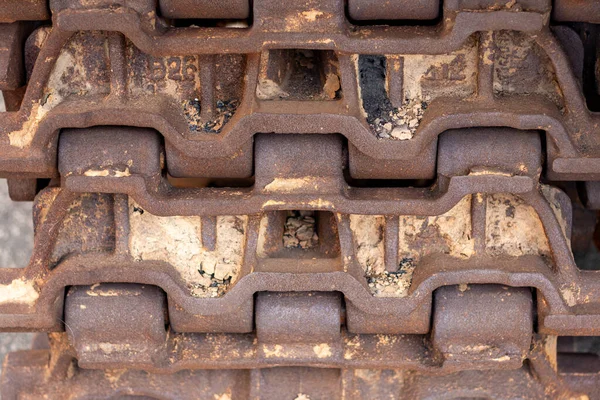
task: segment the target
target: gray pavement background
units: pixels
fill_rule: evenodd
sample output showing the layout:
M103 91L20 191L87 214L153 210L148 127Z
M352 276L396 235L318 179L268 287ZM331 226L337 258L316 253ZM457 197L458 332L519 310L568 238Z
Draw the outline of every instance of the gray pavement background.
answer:
M17 268L26 266L29 260L33 247L33 238L32 203L28 202L24 203L20 203L12 202L9 197L6 182L3 178L0 182L0 267ZM0 359L4 360L5 355L10 352L30 348L34 334L30 333L0 333Z
M5 180L0 180L0 266L4 267L13 268L23 267L27 264L33 248L33 227L31 211L32 203L15 203L11 201L8 195L8 189ZM32 333L0 333L0 360L4 360L5 355L10 352L25 349L29 349L34 336ZM4 112L5 108L4 99L0 90L0 112ZM0 364L0 373L1 369L2 364Z

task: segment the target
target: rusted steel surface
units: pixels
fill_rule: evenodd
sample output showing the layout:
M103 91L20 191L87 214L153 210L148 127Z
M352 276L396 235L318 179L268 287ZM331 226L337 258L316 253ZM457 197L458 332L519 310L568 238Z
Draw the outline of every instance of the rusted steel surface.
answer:
M25 75L23 47L25 39L28 33L27 25L20 23L14 23L10 24L0 24L0 90L16 90L24 84Z
M473 286L463 285L454 287L448 286L438 289L435 294L434 305L434 314L432 326L432 346L451 363L461 364L466 362L478 365L479 369L496 368L500 365L519 367L524 357L530 350L533 322L533 305L531 289L525 288L511 288L498 286L478 285Z
M0 4L0 23L11 23L17 21L38 21L50 19L50 14L48 4L48 0L28 0L24 1L18 0L3 0Z
M597 398L600 391L600 357L575 351L578 337L600 335L600 268L579 269L574 254L589 252L597 226L596 210L600 209L600 118L594 96L595 23L600 19L595 2L568 0L325 1L233 0L218 3L198 0L32 0L22 10L11 0L0 5L0 83L8 112L0 112L0 176L8 179L10 197L18 201L34 200L35 247L29 264L22 269L0 269L0 330L49 332L50 348L10 354L3 367L1 398L115 398L131 396L176 399L254 399Z
M99 284L88 287L72 286L65 296L65 325L70 327L70 340L77 355L78 365L83 368L91 368L99 362L105 364L109 359L112 364L126 363L148 363L161 351L167 336L165 328L165 313L166 303L164 293L157 287L129 284Z
M596 24L600 23L600 3L594 0L563 0L554 2L554 7L552 17L559 21L584 22L588 22Z
M251 330L246 318L226 322L212 317L227 312L239 313L258 291L340 291L346 296L348 323L353 332L378 333L426 333L430 316L431 291L440 286L467 282L508 284L538 288L548 302L545 330L556 333L554 318L576 321L584 316L569 309L584 301L591 317L596 298L594 285L577 270L569 249L571 219L570 200L563 192L538 183L541 166L541 145L537 134L499 129L449 132L440 143L437 185L429 188L378 189L348 188L341 173L343 143L337 136L267 135L257 137L255 183L252 189L183 189L170 186L166 179L156 180L159 165L148 160L161 158L152 142L133 150L126 144L153 138L144 132L97 128L86 132L66 132L60 143L62 188L45 189L37 198L37 207L46 219L37 222L56 227L42 263L25 269L29 275L49 274L31 294L56 299L64 286L119 280L161 286L169 295L169 309L180 309L170 320L177 325L185 317L186 331L227 332L237 320L236 332ZM283 246L280 237L286 210L308 210L319 209L317 236L323 240L339 242L339 247L324 244L300 252ZM15 327L51 325L47 306L55 301L31 301L33 314L11 316ZM118 151L104 140L118 135L126 150ZM108 152L102 163L93 157L100 147ZM511 237L521 230L531 231L521 238L502 240L504 235ZM205 236L216 238L216 242L202 251ZM195 316L195 324L181 313L181 309ZM379 286L391 282L393 290L388 293ZM73 239L86 234L79 249ZM528 217L511 229L521 215ZM89 252L106 251L104 258ZM90 195L85 192L123 193ZM579 292L570 289L575 281ZM130 160L119 159L125 153Z
M342 399L388 398L401 399L482 396L491 398L508 399L518 396L535 399L552 398L577 398L584 396L578 383L584 376L576 372L556 372L552 364L552 355L545 352L546 344L542 338L534 340L527 365L520 368L493 370L466 370L443 374L434 370L407 373L404 369L389 369L363 363L361 368L324 368L313 362L313 367L290 366L277 368L249 369L235 366L233 362L223 362L220 369L188 369L166 374L160 374L132 369L113 369L109 370L85 369L74 366L72 352L62 344L63 337L53 336L51 349L12 353L8 357L3 378L4 384L2 394L4 399L19 396L34 398L47 394L50 398L60 398L68 394L90 394L102 398L124 395L134 395L165 399L230 398L293 399L303 395L307 398ZM372 355L379 350L389 352L393 343L406 342L407 338L380 336L369 350ZM216 337L209 340L217 346L212 353L223 359L223 351L233 354L239 350L226 346L228 338ZM597 389L598 377L587 373L584 388ZM363 353L363 342L354 340L349 354ZM180 342L182 353L196 352L201 349L192 349ZM290 349L283 347L276 350L282 354Z
M113 2L110 9L86 2L64 0L51 2L56 22L51 32L37 33L41 47L38 64L19 110L0 115L3 134L7 139L1 146L0 170L5 174L17 173L51 177L57 174L54 164L57 134L61 128L119 124L157 129L166 139L168 169L179 176L245 177L251 175L252 137L264 127L274 133L341 133L350 143L351 174L361 178L433 178L436 139L444 130L480 126L504 126L545 131L548 138L548 173L554 180L597 179L599 145L594 136L577 133L596 129L597 115L587 111L579 86L571 73L567 55L547 28L547 13L537 10L490 7L484 11L447 2L439 27L350 27L344 16L342 0L321 1L318 8L271 1L255 2L251 28L173 28L154 14L151 2ZM381 136L371 118L364 119L365 88L360 88L357 54L374 54L390 59L399 58L404 68L389 69L390 75L404 74L419 82L404 88L404 99L428 103L409 135ZM293 96L261 72L261 61L272 51L299 47L312 49L312 56L290 51L283 65L304 73L302 65L316 65L312 87L290 87ZM335 65L327 80L322 55L328 51L336 52ZM322 93L335 94L333 101L323 100ZM517 56L511 51L516 45L524 50ZM412 68L422 72L416 78L409 74ZM372 167L373 160L380 160L381 169ZM83 81L94 83L84 89ZM395 140L415 136L410 140Z
M361 0L348 0L348 13L351 18L358 21L363 20L371 21L382 20L433 20L438 17L440 9L440 0L398 1L385 1L377 2Z
M251 0L230 0L218 2L207 0L160 0L159 3L161 15L166 18L177 19L220 19L233 20L237 19L242 20L250 18Z

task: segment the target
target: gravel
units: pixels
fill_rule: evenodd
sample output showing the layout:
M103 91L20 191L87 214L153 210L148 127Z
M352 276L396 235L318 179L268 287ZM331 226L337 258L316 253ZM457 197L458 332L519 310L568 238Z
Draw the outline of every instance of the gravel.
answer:
M292 211L287 217L285 225L283 240L284 247L289 248L296 248L309 249L318 245L318 238L315 225L315 213L312 211Z

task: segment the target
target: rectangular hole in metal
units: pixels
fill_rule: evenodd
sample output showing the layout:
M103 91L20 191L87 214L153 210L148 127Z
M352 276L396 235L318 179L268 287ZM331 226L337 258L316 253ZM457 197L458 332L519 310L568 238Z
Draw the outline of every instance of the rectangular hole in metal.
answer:
M339 238L336 218L332 212L291 210L269 212L263 215L260 226L257 253L259 260L258 268L262 271L311 272L309 273L339 271L341 267ZM289 261L280 262L284 259Z
M342 97L338 60L335 52L327 50L291 49L264 51L261 56L259 82L256 93L259 100L306 100L319 101L338 100Z

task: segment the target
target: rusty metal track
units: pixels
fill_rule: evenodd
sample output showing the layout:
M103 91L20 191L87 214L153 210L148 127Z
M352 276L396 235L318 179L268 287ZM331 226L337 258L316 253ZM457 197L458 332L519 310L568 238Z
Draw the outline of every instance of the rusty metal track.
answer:
M29 265L19 269L0 269L0 330L49 332L49 347L8 355L2 370L2 399L35 398L296 399L549 398L600 399L600 356L577 353L580 338L600 336L600 268L582 270L574 255L587 251L594 238L600 204L600 83L599 9L595 0L423 0L415 1L335 0L298 2L229 0L217 3L203 0L52 0L0 3L0 84L7 112L0 112L0 176L7 179L13 200L34 200L35 246Z
M0 171L49 177L57 175L51 154L60 128L113 124L116 119L129 126L142 126L156 129L165 137L170 171L179 176L245 177L251 175L252 137L264 126L277 133L340 133L349 139L351 172L357 177L374 178L387 174L369 167L374 159L384 159L388 177L400 179L432 178L436 139L444 130L477 126L507 126L519 129L545 129L548 139L548 174L554 179L595 179L598 144L588 135L582 136L577 133L592 130L597 123L597 115L588 112L564 51L545 26L545 14L531 11L494 10L487 12L452 9L448 3L443 24L416 32L394 27L361 33L362 27L348 30L347 21L334 19L340 12L332 2L326 18L311 17L310 11L285 10L295 17L304 16L295 29L290 15L287 28L273 26L273 19L261 14L281 11L272 5L256 3L252 28L171 28L157 19L148 20L148 4L116 13L61 1L53 3L56 22L50 35L45 31L36 33L44 43L42 56L47 62L40 64L32 78L40 84L29 86L18 112L2 114L2 127L9 141L3 145ZM431 57L421 86L413 96L426 95L429 105L418 125L414 140L378 140L373 128L364 121L357 70L356 53L381 52L391 60L399 56L399 63L417 63L422 48L432 55L455 51L450 58ZM319 52L336 51L334 74L339 89L334 101L293 102L265 96L264 91L286 92L261 71L264 61L278 65L266 56L274 49L301 47ZM501 87L512 82L527 82L525 77L509 73L516 68L524 75L546 69L538 79L549 88L556 82L561 91L537 94L538 88ZM136 25L124 17L141 18L139 29L120 34L72 34L80 30L114 30L100 21L110 22L121 28ZM504 52L518 42L523 44L525 53L516 58ZM483 29L488 30L513 30L525 33L503 34L473 33ZM403 70L389 67L387 81L394 82ZM197 84L206 79L215 80L219 91ZM237 65L227 77L216 65ZM80 81L89 79L95 83L82 94ZM54 64L59 49L67 43L61 63ZM529 53L540 66L522 64ZM330 39L320 41L311 37L313 30ZM87 49L85 62L75 50L83 46ZM195 101L208 105L196 116ZM463 95L448 98L446 86ZM512 96L496 96L496 90L515 92ZM281 68L293 61L294 54L288 55ZM279 42L282 29L290 39ZM66 59L78 67L71 73ZM232 51L236 56L214 56ZM528 93L527 102L521 101L523 91ZM198 51L214 55L197 57ZM144 25L155 26L151 34ZM396 107L401 100L391 99ZM168 56L159 52L168 48ZM212 168L200 167L209 162ZM103 51L110 43L108 55ZM440 71L433 67L440 62Z

